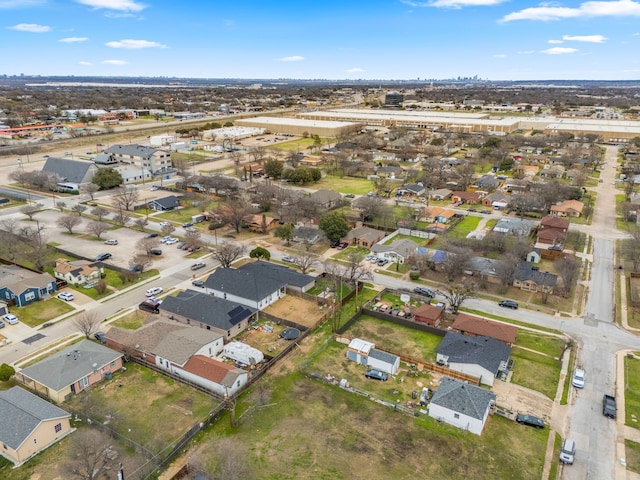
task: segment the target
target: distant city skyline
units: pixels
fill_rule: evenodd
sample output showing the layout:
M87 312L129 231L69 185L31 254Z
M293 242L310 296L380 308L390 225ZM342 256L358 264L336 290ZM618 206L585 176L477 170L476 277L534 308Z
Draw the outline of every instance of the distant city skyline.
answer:
M315 4L246 1L232 2L105 0L0 0L0 40L4 48L0 74L10 75L217 78L364 80L388 79L393 80L476 78L498 81L547 80L640 80L640 1L626 0L541 3L497 0L382 0L339 2L331 0Z

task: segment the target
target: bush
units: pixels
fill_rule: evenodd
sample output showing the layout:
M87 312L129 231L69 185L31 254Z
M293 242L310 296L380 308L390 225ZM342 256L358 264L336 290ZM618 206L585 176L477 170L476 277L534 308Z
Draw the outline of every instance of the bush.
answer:
M9 380L15 373L15 369L11 366L5 363L0 366L0 381L4 381L5 382Z
M411 271L409 274L410 279L414 281L419 279L420 277L420 273L415 271Z

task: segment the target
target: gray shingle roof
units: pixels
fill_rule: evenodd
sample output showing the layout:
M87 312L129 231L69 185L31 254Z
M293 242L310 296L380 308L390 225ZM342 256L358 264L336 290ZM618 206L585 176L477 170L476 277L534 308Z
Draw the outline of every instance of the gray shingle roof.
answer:
M80 342L62 350L24 369L20 373L55 391L59 391L92 373L95 369L99 369L123 356L123 354L97 343L85 339Z
M396 355L372 348L369 352L368 357L390 364L394 364L399 357Z
M482 420L487 409L491 402L496 400L496 395L489 390L447 377L442 377L438 388L431 399L431 403L471 417L477 419Z
M70 417L69 413L20 387L17 386L5 391L0 391L0 443L4 443L13 449L17 449L37 427L44 420Z
M104 150L104 153L111 154L115 154L131 156L136 157L149 158L156 152L160 150L136 144L117 144L119 145L114 145Z
M176 208L180 205L179 198L174 195L169 196L160 198L151 201L148 203L154 203L161 206L164 209L171 209Z
M85 178L90 169L95 169L97 168L93 162L81 160L76 160L54 157L48 157L42 169L42 171L58 175L63 182L80 183L91 180Z
M285 286L285 282L269 277L263 278L259 278L252 272L238 269L224 268L217 268L205 281L205 287L211 289L228 293L244 299L258 302Z
M528 280L532 281L538 285L542 285L552 287L556 285L558 277L554 274L533 269L531 264L527 262L520 262L518 265L513 277L518 281L523 282Z
M448 363L455 363L476 364L481 366L493 374L497 373L501 363L509 359L511 348L503 343L493 338L484 336L467 336L452 332L447 332L437 349L437 354L448 356Z
M238 269L241 271L248 272L260 277L261 278L267 277L279 280L285 284L297 287L302 287L308 284L314 280L314 277L297 272L285 266L275 264L268 262L259 261L245 264Z
M163 302L160 306L160 310L169 313L174 313L216 328L227 331L244 319L255 313L255 309L217 297L198 292L187 290L174 297L170 296L165 298Z

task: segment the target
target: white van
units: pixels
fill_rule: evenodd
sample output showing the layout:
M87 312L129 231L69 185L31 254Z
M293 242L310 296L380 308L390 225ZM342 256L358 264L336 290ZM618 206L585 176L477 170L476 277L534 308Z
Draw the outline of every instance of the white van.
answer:
M567 464L573 464L575 455L576 448L574 440L569 439L565 439L563 442L559 458L562 463Z

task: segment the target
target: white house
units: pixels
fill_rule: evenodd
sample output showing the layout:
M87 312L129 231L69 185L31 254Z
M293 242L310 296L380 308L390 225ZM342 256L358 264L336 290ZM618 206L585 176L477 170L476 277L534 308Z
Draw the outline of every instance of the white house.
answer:
M496 395L489 390L447 377L442 377L438 388L434 394L428 407L429 416L477 435L481 434L491 409L495 403Z

